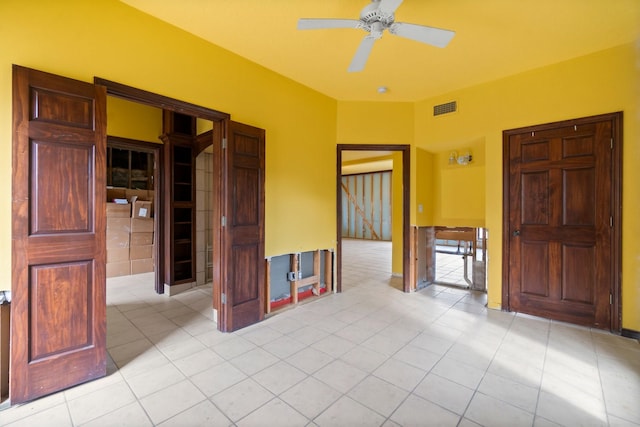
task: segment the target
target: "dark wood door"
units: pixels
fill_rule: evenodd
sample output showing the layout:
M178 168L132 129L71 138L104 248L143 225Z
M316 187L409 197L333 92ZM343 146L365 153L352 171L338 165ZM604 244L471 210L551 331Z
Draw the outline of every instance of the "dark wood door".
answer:
M265 156L265 130L234 122L229 122L226 147L223 151L224 160L222 209L224 225L222 228L223 240L222 266L223 270L221 291L222 295L220 309L219 328L223 331L234 331L264 319L264 178Z
M614 290L612 254L614 245L613 220L614 196L612 158L614 139L612 120L600 118L516 131L505 134L505 156L508 160L508 201L508 225L504 232L508 234L507 274L508 282L508 303L511 310L598 328L610 329L612 324L611 296Z
M105 225L106 173L106 91L102 87L20 67L13 66L13 152L12 239L11 370L10 399L13 404L26 401L106 375Z

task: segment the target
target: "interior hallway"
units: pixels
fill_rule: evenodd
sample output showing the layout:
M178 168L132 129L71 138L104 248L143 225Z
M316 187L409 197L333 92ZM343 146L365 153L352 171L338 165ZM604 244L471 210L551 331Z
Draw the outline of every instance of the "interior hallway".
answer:
M638 342L599 331L527 316L485 309L485 294L437 285L406 295L394 287L399 278L390 278L388 243L344 241L344 293L325 296L274 315L261 323L230 334L219 334L211 320L211 289L205 286L171 298L154 294L151 275L108 279L108 347L110 360L107 377L0 413L0 425L47 426L199 426L203 425L228 426L423 426L433 425L470 426L569 426L584 425L639 426L640 418L640 346Z

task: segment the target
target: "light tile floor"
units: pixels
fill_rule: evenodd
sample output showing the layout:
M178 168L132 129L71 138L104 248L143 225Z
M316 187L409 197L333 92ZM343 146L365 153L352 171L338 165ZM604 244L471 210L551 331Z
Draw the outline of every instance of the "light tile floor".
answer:
M153 293L150 275L108 280L108 377L0 412L0 425L25 426L358 426L558 426L640 426L640 346L637 341L594 330L485 308L486 294L436 285L408 295L397 290L401 279L390 277L389 243L344 241L344 293L324 296L279 313L254 326L227 335L218 332L211 318L211 290L205 286L171 298Z

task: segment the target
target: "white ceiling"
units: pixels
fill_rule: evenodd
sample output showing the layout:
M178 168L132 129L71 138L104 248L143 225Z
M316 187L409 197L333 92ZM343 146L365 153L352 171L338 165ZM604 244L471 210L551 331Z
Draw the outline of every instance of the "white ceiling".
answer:
M296 30L298 18L338 18L357 19L362 8L368 4L366 0L120 0L125 3L338 100L353 101L416 101L627 43L640 38L640 0L405 0L396 11L396 20L454 30L457 34L446 48L440 49L386 33L376 42L364 72L348 73L347 68L365 32L357 29ZM376 89L381 86L389 87L388 93L379 94Z

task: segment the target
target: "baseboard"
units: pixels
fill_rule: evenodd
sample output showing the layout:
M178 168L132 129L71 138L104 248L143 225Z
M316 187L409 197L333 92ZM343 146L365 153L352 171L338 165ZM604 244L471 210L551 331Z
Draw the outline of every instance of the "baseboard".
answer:
M169 286L169 285L165 283L164 286L164 293L168 295L169 296L173 296L191 289L192 288L196 286L196 282L190 282L188 283L184 283L182 284Z
M640 332L638 331L627 329L622 328L621 335L624 337L635 339L639 341L640 341Z

